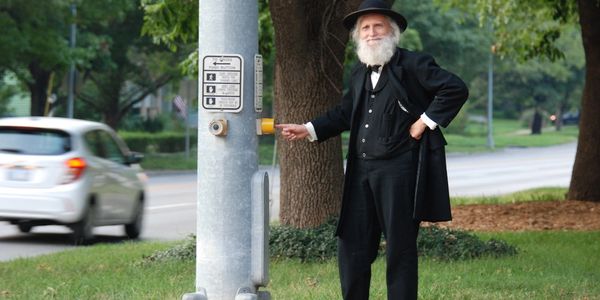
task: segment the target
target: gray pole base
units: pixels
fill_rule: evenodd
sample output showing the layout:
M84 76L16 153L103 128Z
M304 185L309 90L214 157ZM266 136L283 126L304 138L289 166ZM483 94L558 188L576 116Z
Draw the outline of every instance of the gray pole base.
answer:
M258 294L248 293L243 293L237 294L234 300L271 300L270 293L266 291L260 291L256 293Z
M271 300L271 294L267 291L258 291L257 294L243 293L236 295L235 300ZM183 295L182 300L208 300L205 288L200 288L199 292L191 293L187 293Z
M200 288L199 291L198 291L194 293L187 293L183 295L182 300L207 300L206 290L204 288Z
M269 292L267 291L259 291L257 292L258 300L271 300L271 296Z

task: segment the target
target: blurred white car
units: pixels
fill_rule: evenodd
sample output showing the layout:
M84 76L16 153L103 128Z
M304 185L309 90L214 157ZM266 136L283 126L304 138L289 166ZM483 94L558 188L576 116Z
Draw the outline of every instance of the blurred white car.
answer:
M146 177L139 165L142 155L130 151L124 143L111 128L104 124L95 122L60 118L36 117L0 118L0 221L7 221L17 226L21 232L28 233L34 226L47 225L65 225L72 229L75 244L85 244L93 240L93 230L94 226L115 225L124 225L125 234L130 238L137 238L141 233L144 210Z

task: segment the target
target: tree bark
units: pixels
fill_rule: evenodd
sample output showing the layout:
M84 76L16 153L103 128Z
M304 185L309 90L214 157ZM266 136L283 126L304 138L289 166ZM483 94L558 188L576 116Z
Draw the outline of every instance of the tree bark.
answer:
M360 0L313 0L309 1L283 0L271 0L269 4L275 32L275 39L274 106L277 123L304 123L321 114L338 103L342 95L342 84L344 51L349 36L341 21L343 16L359 6ZM287 142L279 136L277 137L281 176L280 205L280 223L301 228L318 226L330 217L338 214L341 201L343 178L343 159L341 149L341 140L338 136L322 143L311 143L307 141Z
M579 0L578 5L580 24L586 63L585 83L582 100L580 122L580 129L577 149L568 196L568 199L600 202L600 118L597 118L600 114L600 2L593 0Z
M542 116L540 112L539 113L539 108L536 107L534 112L533 117L531 128L531 134L534 135L540 135L542 132Z
M123 115L121 113L121 92L125 85L126 80L122 74L125 74L125 72L116 72L112 72L106 75L106 86L101 89L100 97L104 97L107 105L102 109L103 121L105 123L112 128L116 130L121 119ZM120 71L123 68L119 68Z

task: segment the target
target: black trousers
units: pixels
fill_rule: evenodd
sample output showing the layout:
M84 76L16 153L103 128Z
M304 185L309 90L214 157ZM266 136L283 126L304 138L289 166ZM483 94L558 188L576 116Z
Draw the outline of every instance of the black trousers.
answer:
M338 241L338 261L343 299L368 299L371 275L371 265L376 259L382 232L386 241L386 273L388 300L417 299L418 273L418 263L416 241L418 233L419 222L413 220L413 199L416 174L416 160L411 150L391 159L379 160L366 160L358 159L354 161L349 180L349 196L344 204L344 214Z

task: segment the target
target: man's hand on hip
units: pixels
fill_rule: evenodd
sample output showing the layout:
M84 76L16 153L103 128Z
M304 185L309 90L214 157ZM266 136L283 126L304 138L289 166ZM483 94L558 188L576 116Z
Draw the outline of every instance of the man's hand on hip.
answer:
M409 130L410 135L413 139L420 140L424 132L428 127L425 123L420 117L416 122L412 124Z

